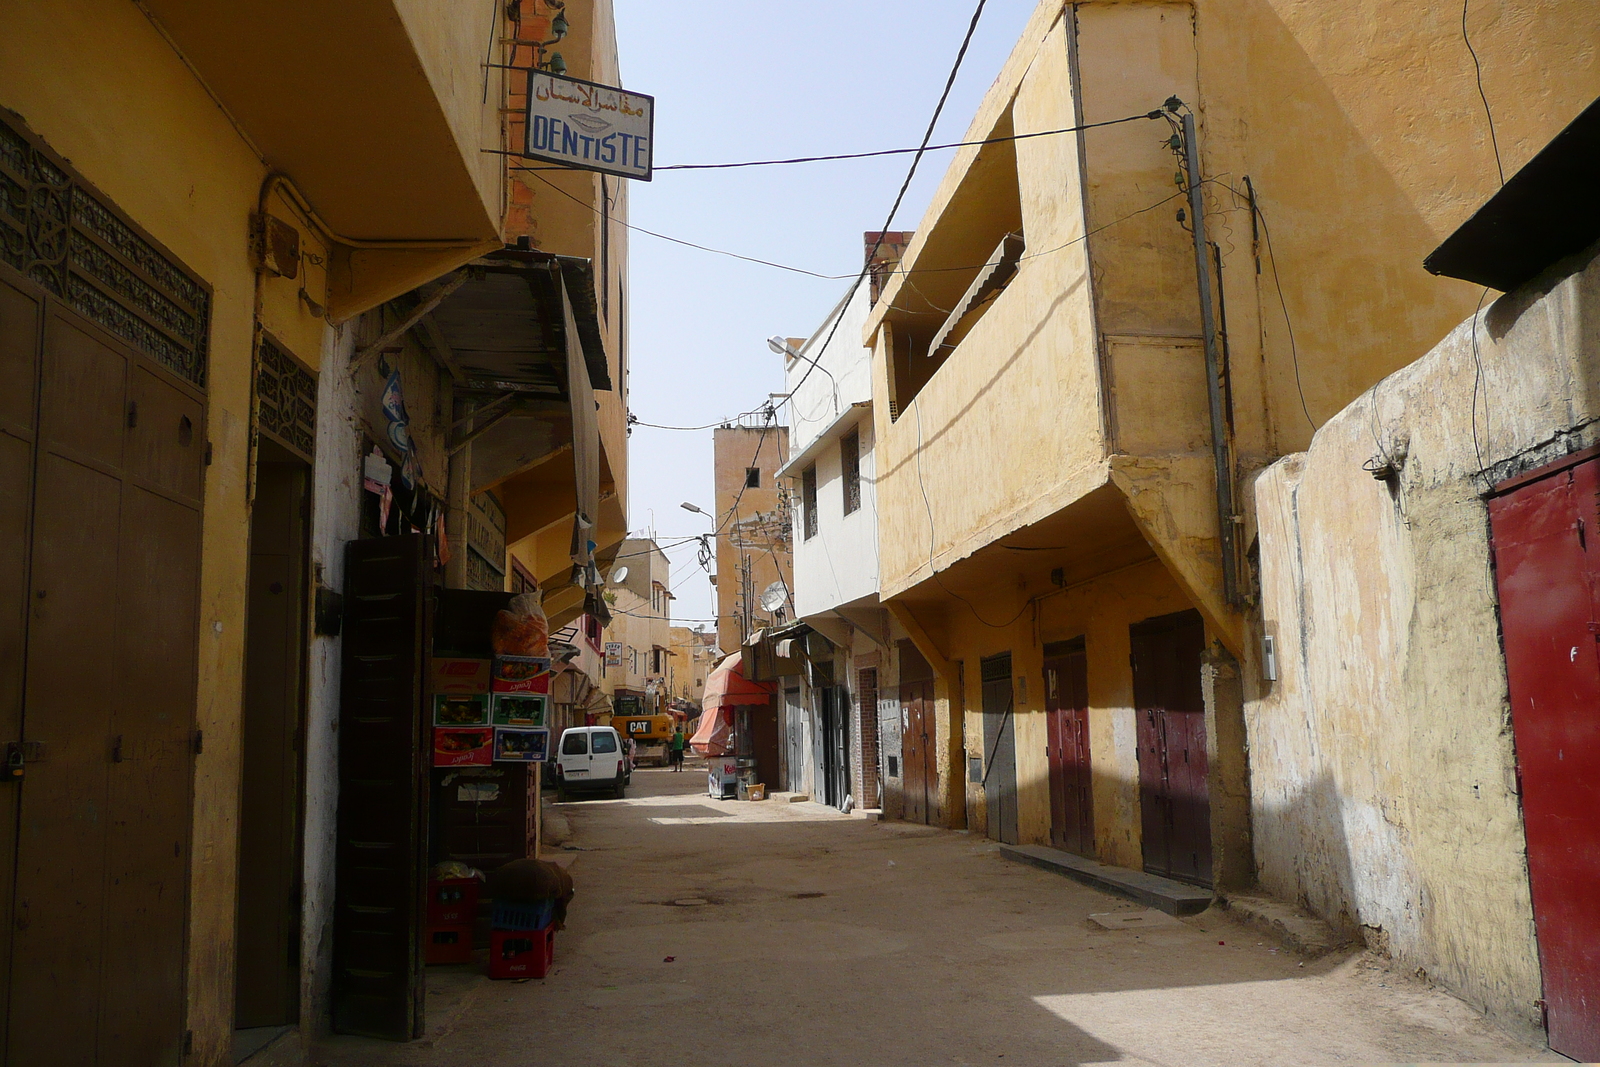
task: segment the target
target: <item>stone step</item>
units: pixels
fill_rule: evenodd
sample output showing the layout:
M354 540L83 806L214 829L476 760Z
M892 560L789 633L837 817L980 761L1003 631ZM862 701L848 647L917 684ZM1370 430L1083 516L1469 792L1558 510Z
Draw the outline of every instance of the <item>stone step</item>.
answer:
M1214 901L1211 890L1151 874L1108 865L1063 851L1042 846L1000 844L999 851L1006 858L1060 874L1092 887L1124 896L1172 915L1192 915L1204 911Z

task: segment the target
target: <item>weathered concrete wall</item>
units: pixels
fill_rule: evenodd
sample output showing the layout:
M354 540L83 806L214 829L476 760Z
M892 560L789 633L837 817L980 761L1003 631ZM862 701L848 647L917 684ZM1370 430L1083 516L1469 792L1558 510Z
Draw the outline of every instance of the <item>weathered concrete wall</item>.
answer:
M1195 0L1194 9L1200 60L1200 134L1210 237L1220 245L1234 379L1235 425L1241 466L1247 470L1307 444L1311 431L1383 376L1420 358L1473 309L1480 291L1469 283L1435 278L1421 269L1422 258L1498 188L1500 180L1476 66L1462 31L1463 5L1417 0L1353 0L1344 4L1296 0ZM1600 93L1600 6L1589 0L1473 0L1465 14L1506 178L1511 175ZM1252 228L1248 175L1264 222Z
M339 636L312 636L308 653L304 747L303 878L301 912L300 1040L305 1047L328 1028L335 890L335 835L338 794L338 751L342 641ZM313 585L343 591L345 543L359 537L362 492L361 429L355 383L346 367L355 348L355 327L349 325L328 333L321 355L322 372L318 384L318 428L312 483L311 559Z
M1349 928L1360 927L1370 942L1439 979L1473 1003L1510 1022L1536 1026L1540 981L1530 903L1484 493L1490 483L1594 442L1600 401L1600 267L1591 262L1580 273L1501 298L1455 330L1422 359L1383 380L1324 425L1306 453L1285 458L1260 474L1252 496L1260 549L1261 628L1276 639L1279 680L1263 682L1258 641L1252 643L1244 668L1256 857L1263 886ZM1377 458L1402 465L1393 483L1375 480L1362 466Z

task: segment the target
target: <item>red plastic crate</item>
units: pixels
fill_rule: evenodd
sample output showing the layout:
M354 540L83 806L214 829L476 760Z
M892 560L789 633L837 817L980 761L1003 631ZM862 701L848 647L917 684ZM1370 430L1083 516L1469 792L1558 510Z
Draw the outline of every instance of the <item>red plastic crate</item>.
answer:
M482 883L477 878L455 879L430 880L428 884L428 906L427 921L430 926L469 925L475 922Z
M473 925L468 923L459 925L428 925L425 945L427 965L468 963L472 962L473 940Z
M490 934L489 977L494 979L544 978L553 961L554 927L548 926L539 930L492 930Z

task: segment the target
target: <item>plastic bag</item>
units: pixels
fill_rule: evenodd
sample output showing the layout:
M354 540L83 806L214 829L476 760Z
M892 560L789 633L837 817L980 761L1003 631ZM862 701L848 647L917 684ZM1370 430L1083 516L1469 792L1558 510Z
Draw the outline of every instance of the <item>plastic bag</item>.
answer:
M542 606L542 595L535 591L514 596L508 607L497 613L491 632L491 641L494 653L499 656L544 657L549 656L549 638L548 621Z

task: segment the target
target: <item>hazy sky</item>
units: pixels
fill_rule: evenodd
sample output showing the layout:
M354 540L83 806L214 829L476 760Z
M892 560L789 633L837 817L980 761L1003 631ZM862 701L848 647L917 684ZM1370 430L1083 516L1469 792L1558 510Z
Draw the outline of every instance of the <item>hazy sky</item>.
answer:
M977 0L813 0L805 4L760 0L704 0L676 5L653 0L615 0L624 87L657 97L655 166L855 152L918 145L955 57ZM767 336L809 336L851 281L822 280L670 244L636 231L630 237L631 410L644 422L686 426L706 424L754 408L783 387L781 360L764 344ZM862 232L880 228L912 157L898 157L725 171L657 172L654 182L632 184L631 223L660 233L829 275L853 275L862 267ZM635 428L631 443L629 520L636 535L653 530L663 542L708 531L709 522L678 507L683 500L712 508L712 433ZM1036 0L989 0L933 142L958 141L1034 9ZM690 544L670 551L679 621L710 620L715 614L712 592ZM953 152L927 154L893 228L915 228Z

